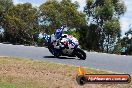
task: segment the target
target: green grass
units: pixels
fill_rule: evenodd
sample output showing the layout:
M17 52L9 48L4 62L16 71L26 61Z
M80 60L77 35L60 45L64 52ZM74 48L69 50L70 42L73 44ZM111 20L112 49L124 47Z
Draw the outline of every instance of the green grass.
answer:
M0 88L18 88L19 86L15 84L11 83L2 82L1 84L0 82Z

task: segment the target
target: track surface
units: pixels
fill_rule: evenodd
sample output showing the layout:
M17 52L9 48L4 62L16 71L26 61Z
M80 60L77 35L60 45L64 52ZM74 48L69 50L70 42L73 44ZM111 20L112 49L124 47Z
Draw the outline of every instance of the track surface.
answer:
M104 70L111 71L115 72L124 73L132 74L132 56L128 56L116 55L107 54L92 52L86 52L87 56L87 59L85 60L79 60L76 58L67 57L57 58L53 57L50 53L47 48L41 47L37 47L27 46L19 45L3 44L0 43L0 56L11 56L27 58L38 60L46 60L54 62L56 62L64 64L72 65L77 66L81 66L93 68Z

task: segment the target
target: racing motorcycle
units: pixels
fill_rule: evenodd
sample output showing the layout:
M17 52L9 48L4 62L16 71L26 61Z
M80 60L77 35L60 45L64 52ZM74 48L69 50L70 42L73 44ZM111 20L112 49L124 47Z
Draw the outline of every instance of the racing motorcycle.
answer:
M60 41L61 44L59 45L61 45L59 49L54 48L54 46L52 42L51 41L51 35L49 35L45 33L44 32L42 39L43 38L45 42L46 40L46 45L47 45L50 52L52 54L56 57L65 56L74 57L78 56L77 57L83 60L87 59L86 58L86 54L80 47L79 49L79 44L77 39L71 35L66 34L62 34L62 39Z

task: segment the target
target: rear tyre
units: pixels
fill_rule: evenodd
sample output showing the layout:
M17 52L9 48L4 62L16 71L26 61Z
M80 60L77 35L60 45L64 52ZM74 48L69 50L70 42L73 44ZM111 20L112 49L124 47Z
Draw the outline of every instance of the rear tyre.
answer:
M86 58L86 54L82 49L78 48L76 49L75 50L75 55L79 58L83 60L87 59Z

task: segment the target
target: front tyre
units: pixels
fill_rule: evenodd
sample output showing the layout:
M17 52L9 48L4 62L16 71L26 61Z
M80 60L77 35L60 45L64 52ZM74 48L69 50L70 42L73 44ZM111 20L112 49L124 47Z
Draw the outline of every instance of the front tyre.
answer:
M86 58L86 54L82 49L78 48L76 49L75 50L75 55L79 58L83 60L87 59Z
M58 58L60 55L61 57L60 51L59 50L48 46L48 48L51 54Z

